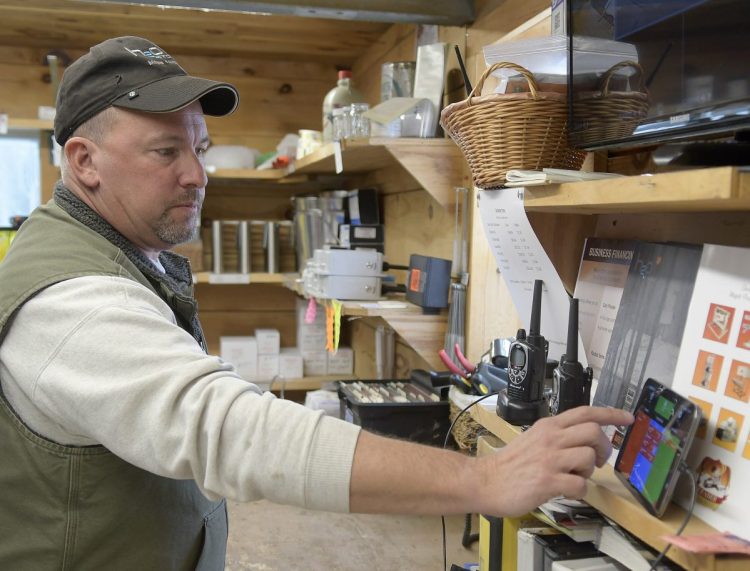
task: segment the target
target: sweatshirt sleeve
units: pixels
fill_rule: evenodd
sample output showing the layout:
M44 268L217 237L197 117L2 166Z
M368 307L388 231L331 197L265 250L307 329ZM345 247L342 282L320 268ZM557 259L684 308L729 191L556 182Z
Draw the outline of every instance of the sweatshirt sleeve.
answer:
M197 342L177 324L169 307L151 291L128 279L98 276L72 279L46 289L21 308L0 348L4 390L8 384L9 399L24 420L47 437L65 444L101 444L128 462L159 475L181 479L194 479L205 495L212 499L223 496L243 502L262 498L312 509L346 512L349 508L350 475L359 427L264 393L255 385L240 378L229 363L203 352Z

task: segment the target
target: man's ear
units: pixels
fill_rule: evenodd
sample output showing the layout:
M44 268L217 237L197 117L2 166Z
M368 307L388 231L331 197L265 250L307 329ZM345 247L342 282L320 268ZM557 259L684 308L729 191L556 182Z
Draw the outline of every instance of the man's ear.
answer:
M97 150L95 143L88 139L81 137L73 137L65 143L64 151L70 172L79 182L89 189L93 189L98 188L100 180L94 158Z

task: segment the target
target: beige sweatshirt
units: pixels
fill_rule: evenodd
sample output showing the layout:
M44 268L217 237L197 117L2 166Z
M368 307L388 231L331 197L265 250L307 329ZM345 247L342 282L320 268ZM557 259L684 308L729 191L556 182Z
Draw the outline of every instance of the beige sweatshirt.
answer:
M229 363L203 352L194 339L177 325L172 311L158 296L130 279L98 276L71 279L49 287L21 307L0 347L0 378L6 398L29 427L47 438L63 444L82 445L101 444L130 463L163 476L181 479L193 478L206 496L213 500L222 496L241 501L264 499L308 508L344 512L349 510L349 482L359 427L262 392L257 386L240 378Z

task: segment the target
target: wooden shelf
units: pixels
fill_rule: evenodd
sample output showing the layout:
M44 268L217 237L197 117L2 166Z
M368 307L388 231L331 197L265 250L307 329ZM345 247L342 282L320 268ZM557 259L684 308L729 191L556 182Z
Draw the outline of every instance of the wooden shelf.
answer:
M18 130L46 130L50 131L54 129L53 122L52 120L47 120L28 118L20 118L8 117L8 127L9 131Z
M659 552L666 544L659 536L674 533L683 521L686 511L672 503L661 519L651 516L631 495L615 475L611 465L608 464L596 470L589 482L587 493L584 500L619 525ZM706 570L720 570L724 571L746 569L750 560L746 557L717 557L713 555L695 555L673 546L667 554L668 558L691 571ZM509 424L495 414L495 412L480 405L470 408L472 417L480 424L506 443L511 441L521 433L520 428ZM711 533L717 531L693 515L684 531L684 535Z
M468 183L464 177L463 156L453 141L448 139L389 138L371 138L373 139L350 140L341 143L342 174L362 174L394 166L400 166L441 205L447 207L455 202L455 186L464 186ZM336 174L335 144L329 143L312 153L296 161L286 169L271 170L233 169L218 170L208 175L210 181L274 181L280 183L298 182L308 175Z
M444 367L436 353L443 347L448 323L448 317L446 312L435 315L425 315L420 307L400 299L394 300L407 306L398 308L384 308L366 307L377 303L373 301L342 301L342 316L368 318L381 318L411 347L434 369L439 370ZM299 295L304 295L301 284L296 274L283 274L283 281L284 285Z
M712 212L750 210L750 169L739 167L719 167L697 170L689 170L653 175L646 175L533 187L525 189L525 206L527 211L570 213L578 214L615 213L694 212Z
M275 273L260 273L260 272L245 274L233 273L221 274L217 274L210 272L199 272L194 275L194 283L199 284L205 284L222 285L231 284L235 285L240 284L281 284L285 282L287 274Z
M217 169L212 172L208 173L209 180L213 181L218 180L226 180L230 181L243 180L277 180L281 179L285 176L286 172L280 169L267 169L263 170L251 169Z
M440 370L444 367L437 354L443 346L448 323L447 313L441 313L437 315L425 315L419 307L407 302L407 308L376 308L362 307L360 302L344 302L342 312L345 316L375 318L381 318L412 348L435 370Z
M269 390L274 391L286 391L299 390L303 391L318 390L327 383L340 380L350 380L355 379L353 375L349 376L315 376L292 379L277 379L272 382Z

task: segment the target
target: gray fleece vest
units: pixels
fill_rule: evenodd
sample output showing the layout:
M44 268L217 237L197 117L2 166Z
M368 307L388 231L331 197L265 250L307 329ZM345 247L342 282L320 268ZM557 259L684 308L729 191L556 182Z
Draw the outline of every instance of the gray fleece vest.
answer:
M31 431L12 409L0 390L0 568L17 571L76 570L183 570L220 571L224 568L227 534L226 502L211 502L203 496L193 480L174 480L149 473L122 460L102 446L68 446L51 441ZM128 241L60 185L56 191L55 200L36 210L22 226L0 268L0 344L16 312L27 300L54 283L80 276L109 275L129 278L154 291L173 309L180 325L204 345L189 281L190 269L177 255L161 256L168 276L160 275ZM81 355L81 366L85 367L86 355Z

